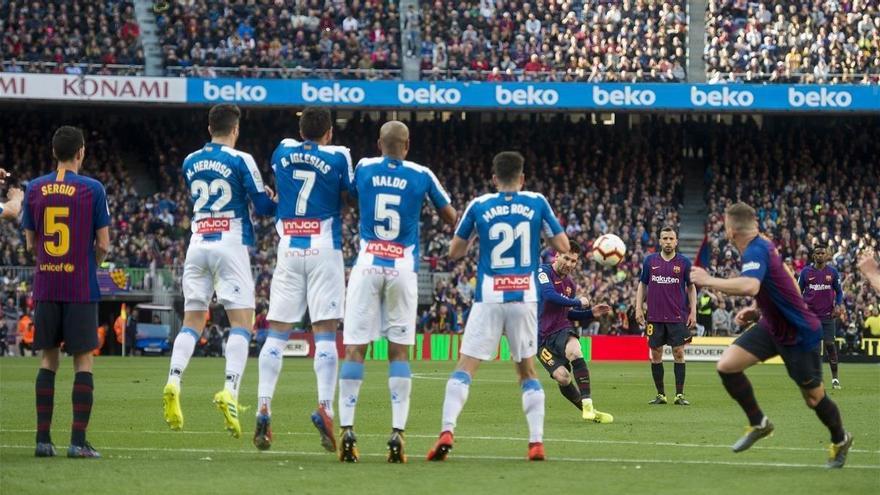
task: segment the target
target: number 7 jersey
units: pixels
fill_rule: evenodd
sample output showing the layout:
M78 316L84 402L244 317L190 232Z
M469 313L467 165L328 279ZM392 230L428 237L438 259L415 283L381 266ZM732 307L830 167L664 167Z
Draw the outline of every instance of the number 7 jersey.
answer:
M538 193L521 191L487 194L474 199L468 206L455 232L456 236L466 240L475 235L479 237L479 252L478 275L474 302L498 303L513 302L536 302L538 298L534 276L540 263L540 238L542 234L551 237L564 232L546 198Z

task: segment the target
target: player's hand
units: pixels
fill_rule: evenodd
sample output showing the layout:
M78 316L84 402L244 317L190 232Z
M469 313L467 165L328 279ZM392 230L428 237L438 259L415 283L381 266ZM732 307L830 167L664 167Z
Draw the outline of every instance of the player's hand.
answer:
M739 311L735 316L734 320L737 325L741 327L745 326L758 320L759 316L759 311L754 307L748 307Z
M701 267L695 266L691 268L690 277L690 281L699 286L705 286L710 279L712 278L706 270Z
M581 308L582 307L588 307L589 305L589 300L585 297L578 297L577 299L579 300Z
M640 327L645 327L646 323L645 317L643 312L641 309L637 309L635 315L636 320Z
M692 329L696 327L696 316L695 312L689 312L689 314L687 318L687 328Z
M7 197L10 202L18 202L23 200L24 194L20 188L14 187L9 189L7 193Z
M10 175L9 173L5 171L5 169L0 168L0 185L4 185L5 183L5 179Z
M264 186L264 190L271 201L276 202L277 204L278 201L277 197L274 191L268 186Z
M874 256L874 251L870 248L866 248L862 253L861 257L859 258L857 266L862 273L867 276L875 276L880 275L880 266Z
M613 311L610 305L604 303L600 303L592 307L591 310L594 317L597 317L609 314Z

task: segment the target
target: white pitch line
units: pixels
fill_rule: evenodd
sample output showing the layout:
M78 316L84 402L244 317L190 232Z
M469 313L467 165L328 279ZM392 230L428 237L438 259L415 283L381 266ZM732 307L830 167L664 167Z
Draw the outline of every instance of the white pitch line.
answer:
M563 439L545 438L545 442L556 443L615 445L651 446L664 447L730 449L730 445L681 443L669 442L647 442L620 440L583 439ZM176 431L162 430L140 431L125 430L121 431L110 431L100 430L99 433L106 434L142 434L165 435L217 435L228 436L228 432L222 431ZM455 436L460 440L468 440L526 442L528 438L495 436ZM754 450L796 451L805 452L826 452L825 448L790 447L778 446L754 446ZM316 432L284 432L274 431L273 435L306 436L314 436ZM16 429L0 429L0 433L33 433L34 430ZM407 434L407 438L435 439L436 435ZM854 453L880 454L880 450L849 449ZM358 433L358 437L386 437L382 434ZM57 432L64 433L69 432L60 428Z
M695 460L629 459L631 458L585 458L563 457L548 457L550 461L585 463L586 462L595 462L621 464L655 464L735 466L811 469L821 468L821 465L800 463L746 462ZM109 451L136 452L172 452L210 454L228 454L254 456L265 455L295 455L331 457L326 453L299 451L258 451L236 450L177 448L112 447L104 447L100 450ZM455 454L453 459L490 460L521 461L526 459L522 456L474 455L459 455ZM846 469L857 469L880 470L880 465L846 465ZM33 449L33 445L0 445L0 449ZM372 453L360 454L365 457L386 457L386 454Z

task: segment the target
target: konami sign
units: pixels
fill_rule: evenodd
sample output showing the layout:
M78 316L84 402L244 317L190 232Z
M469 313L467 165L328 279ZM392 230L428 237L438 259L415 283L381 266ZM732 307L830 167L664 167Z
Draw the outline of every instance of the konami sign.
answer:
M0 98L27 99L68 100L171 103L186 103L186 81L180 78L125 77L109 76L88 76L37 74L22 74L0 73Z

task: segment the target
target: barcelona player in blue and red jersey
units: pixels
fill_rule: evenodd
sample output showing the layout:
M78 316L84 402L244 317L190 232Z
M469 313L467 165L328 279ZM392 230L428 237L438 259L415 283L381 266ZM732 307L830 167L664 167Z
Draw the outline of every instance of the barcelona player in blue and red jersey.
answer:
M755 298L755 304L740 311L736 317L737 324L742 325L757 321L727 348L717 364L717 370L725 388L744 410L751 424L746 433L732 447L734 452L744 451L774 430L774 426L763 413L758 405L750 382L743 371L761 361L778 355L784 361L788 374L797 384L808 407L812 408L832 435L827 468L842 468L853 441L852 435L845 431L838 406L827 396L823 385L819 349L821 337L821 322L807 306L799 291L793 274L784 266L777 250L771 241L759 235L756 212L751 206L741 202L729 206L725 213L725 227L727 236L742 254L741 276L729 279L713 278L703 268L692 267L691 279L695 284L736 296L750 296Z
M581 411L583 419L599 423L613 423L613 415L595 410L592 403L590 373L582 352L579 336L572 323L572 319L585 321L612 312L611 307L604 303L586 309L587 302L585 298L575 297L577 286L569 275L576 269L580 261L581 249L577 243L571 243L569 253L559 253L552 264L545 264L540 266L537 273L539 288L538 325L539 331L539 344L538 359L554 380L558 382L560 392Z
M35 387L37 416L36 457L50 457L56 454L49 434L54 406L55 375L59 366L61 342L74 359L75 377L73 387L73 419L68 457L95 458L101 456L85 439L93 401L92 352L98 345L97 329L98 323L97 308L100 297L96 269L108 254L110 217L104 187L99 181L78 174L85 155L83 132L77 128L64 125L55 132L52 142L53 154L58 162L57 171L31 181L26 190L22 220L28 248L34 254L36 262L32 297L36 300L34 349L43 350Z
M802 270L798 279L798 284L808 308L820 318L822 324L824 349L827 356L832 374L832 388L837 389L841 388L838 376L838 352L835 339L837 318L845 316L845 310L843 306L843 293L840 283L840 275L835 268L827 264L831 256L826 245L818 244L813 247L813 264L807 266Z

